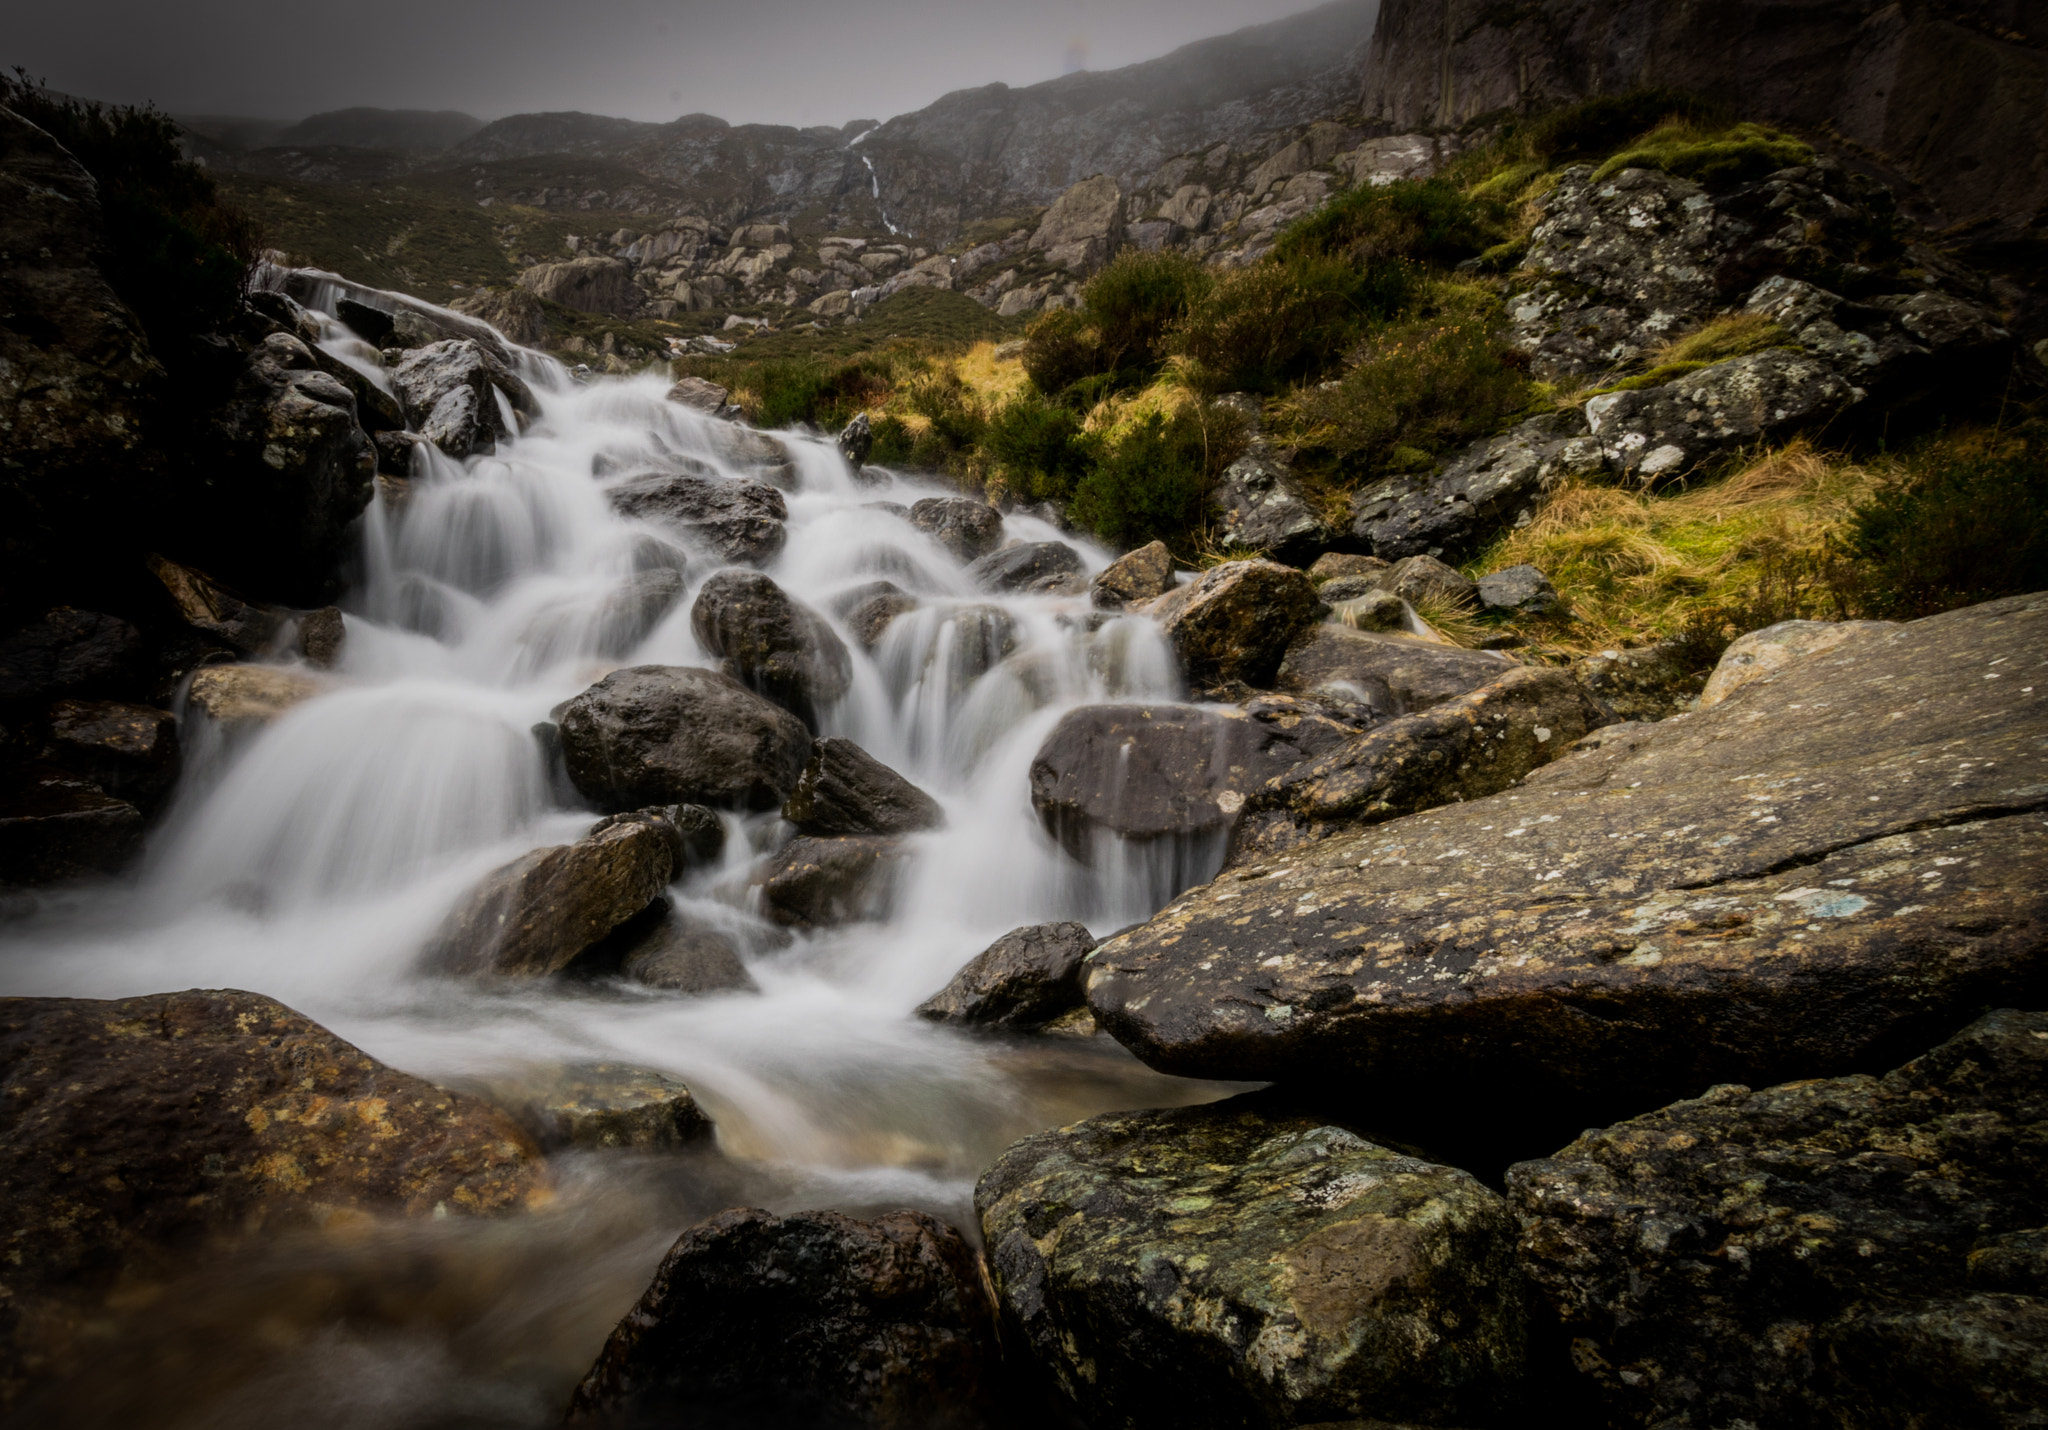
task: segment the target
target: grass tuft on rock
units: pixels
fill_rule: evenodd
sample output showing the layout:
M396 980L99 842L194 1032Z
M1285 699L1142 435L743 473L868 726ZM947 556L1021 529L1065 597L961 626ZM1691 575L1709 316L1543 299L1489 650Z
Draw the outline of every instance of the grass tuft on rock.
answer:
M1727 127L1703 126L1689 119L1675 118L1657 126L1599 165L1593 176L1598 183L1628 168L1654 169L1710 186L1748 182L1779 170L1811 163L1815 156L1811 146L1781 131L1750 122Z

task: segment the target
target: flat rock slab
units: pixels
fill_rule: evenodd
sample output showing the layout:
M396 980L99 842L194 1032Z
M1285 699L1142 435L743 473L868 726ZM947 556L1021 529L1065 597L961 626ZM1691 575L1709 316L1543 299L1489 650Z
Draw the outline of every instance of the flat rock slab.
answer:
M1089 1001L1103 1027L1156 1068L1223 1078L1343 1077L1352 1088L1487 1088L1487 1108L1545 1106L1551 1115L1621 1116L1731 1080L1755 1084L1845 1071L1927 1041L1986 1004L2027 1001L2043 987L2048 878L2048 597L2032 595L1869 632L1755 683L1709 712L1602 733L1597 748L1544 767L1516 790L1388 823L1228 874L1090 955Z
M975 1200L999 1294L1028 1342L1090 1424L1182 1430L1299 1424L1374 1414L1445 1424L1483 1415L1506 1402L1523 1370L1526 1331L1522 1284L1513 1262L1514 1225L1502 1200L1467 1173L1398 1153L1309 1116L1271 1116L1237 1099L1205 1107L1107 1115L1025 1139L1008 1149L978 1184Z
M1615 1422L1680 1427L1736 1425L2029 1425L2048 1398L2048 1152L2048 1013L2003 1011L1982 1018L1950 1041L1888 1074L1803 1081L1754 1091L1736 1084L1582 1136L1553 1156L1509 1169L1509 1198L1523 1226L1522 1263L1575 1343L1574 1362Z

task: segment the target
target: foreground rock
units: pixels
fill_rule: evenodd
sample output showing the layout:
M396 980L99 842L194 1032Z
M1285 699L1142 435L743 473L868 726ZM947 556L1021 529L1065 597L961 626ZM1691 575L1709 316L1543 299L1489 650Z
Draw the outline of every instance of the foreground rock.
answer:
M1362 1418L1465 1424L1508 1406L1524 1370L1526 1330L1522 1283L1513 1261L1514 1224L1500 1198L1466 1173L1399 1154L1306 1116L1268 1116L1243 1100L1165 1112L1114 1113L1028 1138L1010 1148L978 1183L975 1200L999 1294L1029 1344L1090 1423L1138 1427L1283 1426Z
M955 1231L921 1212L898 1211L866 1223L824 1210L783 1217L743 1207L722 1213L684 1232L666 1256L645 1294L614 1331L573 1398L568 1419L574 1424L826 1424L894 1430L947 1430L981 1424L996 1373L995 1320L973 1252Z
M1612 722L1612 715L1565 671L1523 666L1470 693L1420 713L1392 720L1338 749L1289 769L1255 792L1233 834L1230 863L1268 857L1315 840L1440 806L1497 794L1561 754L1588 732Z
M0 1000L0 1291L11 1313L0 1321L0 1387L18 1387L30 1364L63 1352L77 1315L125 1276L140 1282L245 1234L320 1226L348 1213L491 1214L526 1208L547 1195L536 1146L515 1121L475 1098L449 1092L383 1065L287 1007L255 993L193 991L110 1001L20 998Z
M1028 1031L1038 1029L1085 1005L1081 975L1084 961L1097 942L1084 925L1073 921L1012 929L964 967L945 988L916 1008L917 1015L927 1020Z
M1683 647L1675 643L1662 643L1652 646L1602 651L1572 664L1573 676L1624 721L1658 721L1680 711L1697 699L1710 672L1697 667Z
M829 736L813 744L811 757L784 807L783 815L805 835L899 835L939 828L945 821L943 809L929 795L847 739Z
M760 889L763 916L783 927L804 930L834 927L884 917L889 909L897 874L908 856L898 839L879 836L849 836L829 838L801 837L792 841L755 874L753 883Z
M1169 594L1154 612L1185 666L1189 680L1197 686L1225 681L1241 681L1255 686L1267 684L1292 638L1315 618L1319 605L1312 583L1304 573L1268 560L1223 563Z
M108 794L92 779L55 765L33 762L0 773L0 886L35 887L119 872L140 849L144 828L142 813L134 804Z
M1330 543L1331 533L1306 498L1289 465L1256 429L1257 404L1242 397L1234 399L1240 410L1250 409L1255 425L1249 450L1225 469L1206 498L1224 538L1235 546L1258 551L1293 566L1312 560Z
M1172 554L1163 542L1155 541L1126 553L1097 575L1091 583L1091 595L1095 606L1112 610L1156 598L1172 590L1175 584L1175 569Z
M1385 715L1403 715L1426 710L1489 684L1514 667L1506 656L1403 636L1326 623L1309 628L1286 652L1275 679L1280 689L1304 695L1363 704Z
M963 564L973 562L995 550L1001 540L1002 524L1001 514L985 503L965 498L925 498L911 505L909 519L912 525L932 538Z
M68 767L81 772L108 794L151 808L169 793L181 767L176 718L166 710L121 702L65 700L52 704L47 715L51 746Z
M1809 656L1818 655L1866 632L1890 628L1891 622L1834 622L1790 620L1742 635L1728 646L1698 695L1697 708L1710 709L1749 684L1772 677L1779 670Z
M691 628L704 648L725 659L726 672L794 714L815 732L821 710L837 702L852 685L851 658L844 644L820 615L787 595L771 578L757 572L729 570L715 573L700 590L691 612Z
M516 434L499 403L500 395L515 413L532 413L535 409L532 394L492 348L472 338L448 338L413 350L390 372L392 382L413 428L450 456L460 458L493 450L497 441Z
M787 501L779 490L762 482L691 475L642 477L611 491L612 505L626 515L658 521L674 528L719 561L763 565L781 552L786 540Z
M1736 1084L1581 1137L1553 1157L1512 1167L1508 1195L1524 1226L1521 1261L1574 1341L1573 1363L1594 1383L1616 1421L1676 1427L1740 1424L2028 1425L2048 1398L2048 1265L2040 1229L2048 1217L2048 1013L1991 1013L1933 1051L1882 1077L1862 1075L1751 1090Z
M808 760L811 739L801 720L720 673L692 668L641 666L614 672L563 707L558 723L566 769L577 790L604 808L623 809L677 803L754 811L778 808L789 795Z
M516 1105L521 1120L548 1151L569 1147L597 1150L673 1151L712 1136L716 1129L687 1086L656 1071L614 1063L596 1063L566 1066L524 1088L506 1090L504 1099Z
M1085 706L1064 715L1038 751L1030 770L1031 799L1045 828L1079 860L1091 861L1099 834L1138 840L1196 836L1228 828L1237 818L1249 794L1290 766L1340 747L1360 733L1360 726L1285 699L1254 703L1245 709L1166 704Z
M1733 1079L1756 1083L1839 1072L2040 984L2048 830L2034 811L2048 806L2047 696L2020 673L2048 659L2048 595L2005 600L1855 637L1708 712L1603 734L1597 748L1539 769L1519 789L1329 840L1183 896L1143 928L1109 941L1091 958L1090 1005L1107 1030L1157 1068L1212 1077L1341 1077L1362 1096L1406 1088L1433 1098L1484 1085L1487 1108L1541 1108L1558 1120L1620 1116Z

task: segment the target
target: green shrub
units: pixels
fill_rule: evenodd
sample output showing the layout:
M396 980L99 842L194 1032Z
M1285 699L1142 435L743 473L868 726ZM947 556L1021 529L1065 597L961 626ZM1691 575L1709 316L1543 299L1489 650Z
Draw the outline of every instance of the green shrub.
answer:
M1386 261L1363 267L1338 256L1304 255L1281 261L1269 260L1227 275L1174 333L1170 345L1189 362L1188 379L1197 391L1210 394L1236 390L1277 392L1288 383L1326 370L1354 342L1366 325L1400 310L1415 290L1417 274L1410 264Z
M1854 575L1863 607L1874 615L1911 618L1999 597L2048 589L2048 434L2036 427L2022 440L1996 445L1936 441L1908 464L1906 474L1855 510L1845 545L1860 569Z
M1022 361L1025 372L1041 395L1054 399L1084 378L1101 371L1101 349L1096 335L1077 312L1063 308L1044 312L1028 329Z
M1083 290L1083 311L1096 330L1101 366L1107 370L1139 369L1149 374L1163 357L1165 338L1208 294L1214 285L1213 276L1193 257L1174 251L1148 252L1130 248L1119 253Z
M1356 476L1414 464L1414 453L1437 453L1497 430L1530 403L1531 386L1525 373L1501 347L1486 315L1464 312L1405 322L1381 329L1369 339L1344 377L1333 388L1310 391L1303 400L1303 415L1324 434L1319 443L1337 455L1347 470Z
M102 106L55 95L17 69L13 78L0 75L0 103L45 130L77 158L98 183L108 242L103 270L116 293L134 310L153 346L168 355L184 351L199 334L216 330L235 317L261 245L252 219L221 200L212 177L180 156L176 123L155 109Z
M1185 411L1170 417L1155 412L1133 424L1113 443L1106 445L1076 486L1069 510L1069 519L1121 550L1159 539L1186 551L1202 519L1202 503L1209 479L1212 447L1197 416Z
M872 423L873 443L869 458L870 463L889 468L902 468L909 466L914 448L914 440L907 426L900 417L894 414L887 414Z
M1275 243L1272 255L1281 261L1306 257L1342 256L1361 266L1396 259L1446 266L1481 252L1501 240L1500 214L1465 194L1457 185L1441 177L1361 186L1344 193L1284 230Z
M1078 480L1087 472L1094 449L1074 411L1027 392L998 409L986 425L981 445L996 473L1002 476L1012 491L1023 493L1035 501L1050 500L1063 503L1072 497Z
M880 404L888 396L895 378L895 366L886 355L876 353L834 365L807 359L765 361L748 366L732 383L757 395L754 420L763 428L774 429L807 423L834 432L860 412Z

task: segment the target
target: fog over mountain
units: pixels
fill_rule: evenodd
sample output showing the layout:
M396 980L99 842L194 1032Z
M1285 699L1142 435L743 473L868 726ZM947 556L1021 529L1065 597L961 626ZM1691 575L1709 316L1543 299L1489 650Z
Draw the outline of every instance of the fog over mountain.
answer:
M331 10L218 0L168 7L132 0L87 6L41 7L10 17L0 57L69 92L122 102L153 101L171 112L255 116L290 122L318 112L356 106L466 111L486 120L521 111L577 110L655 121L705 111L739 123L831 124L913 110L966 83L1032 84L1078 68L1109 69L1157 56L1192 40L1302 11L1304 0L1043 0L1026 6L983 0L631 0L577 8L527 0L366 1L349 9L344 28Z

